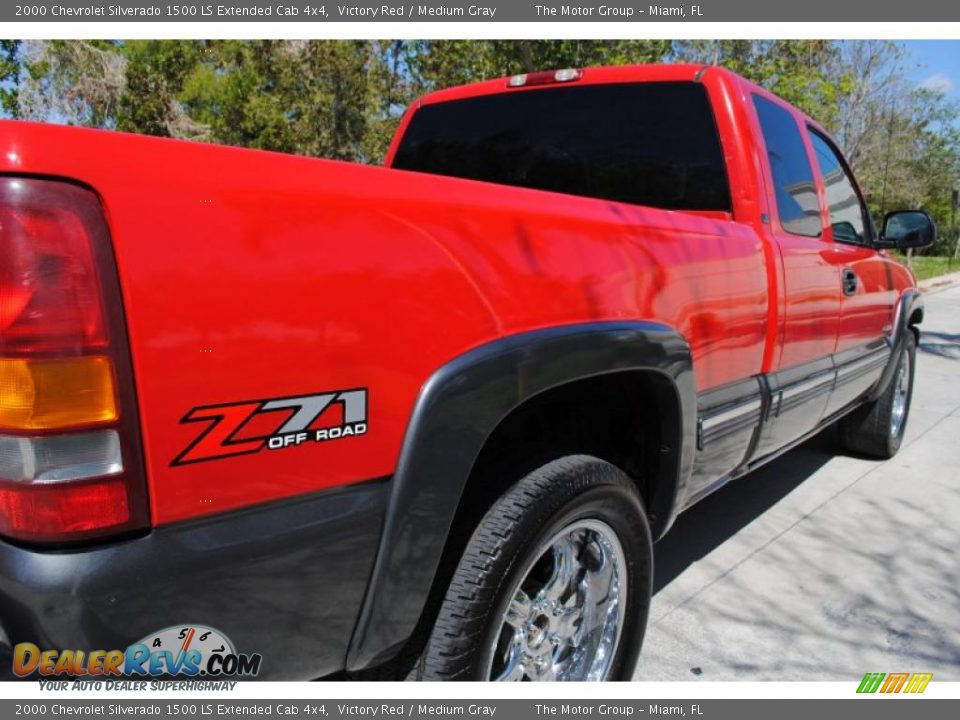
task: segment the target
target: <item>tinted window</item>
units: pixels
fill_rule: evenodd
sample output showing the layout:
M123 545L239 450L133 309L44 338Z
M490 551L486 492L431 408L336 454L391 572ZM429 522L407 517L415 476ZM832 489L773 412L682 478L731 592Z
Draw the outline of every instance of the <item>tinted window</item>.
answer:
M812 170L799 129L792 114L777 104L758 96L753 97L766 147L774 184L778 214L782 225L786 231L796 234L817 237L821 232L820 208Z
M816 159L823 179L833 233L834 241L862 244L867 242L864 220L864 210L857 192L844 164L832 146L817 133L810 131L810 137Z
M703 86L692 83L652 83L569 87L510 92L424 106L415 113L398 149L393 165L397 168L672 209L730 210L730 203L725 166L712 110Z

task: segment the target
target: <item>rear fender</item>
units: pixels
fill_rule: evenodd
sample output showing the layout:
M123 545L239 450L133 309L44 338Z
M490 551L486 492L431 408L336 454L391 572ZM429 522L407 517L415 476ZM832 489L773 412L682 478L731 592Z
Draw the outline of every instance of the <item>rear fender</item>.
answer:
M511 411L538 393L573 381L625 370L646 370L658 373L674 387L680 408L681 437L676 438L667 465L672 487L657 492L649 508L655 537L662 534L672 522L683 500L695 450L696 398L690 347L684 338L668 326L649 322L614 323L610 322L567 326L519 334L492 342L460 356L435 372L422 388L411 417L401 451L375 565L347 659L347 670L361 670L389 659L411 635L425 607L451 525L471 471L488 437Z

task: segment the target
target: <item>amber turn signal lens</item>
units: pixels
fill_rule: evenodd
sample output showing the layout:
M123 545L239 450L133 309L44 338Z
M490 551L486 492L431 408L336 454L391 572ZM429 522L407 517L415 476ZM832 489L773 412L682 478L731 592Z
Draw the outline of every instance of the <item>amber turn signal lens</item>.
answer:
M0 358L0 428L11 430L42 430L92 425L115 421L118 416L112 367L108 358L96 355L60 359Z

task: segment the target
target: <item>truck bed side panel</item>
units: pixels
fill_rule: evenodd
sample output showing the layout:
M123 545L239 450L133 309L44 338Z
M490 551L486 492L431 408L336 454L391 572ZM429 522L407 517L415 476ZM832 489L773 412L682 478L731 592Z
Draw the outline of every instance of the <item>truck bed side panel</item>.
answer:
M760 373L768 305L763 250L750 227L727 220L453 179L239 149L25 123L2 123L0 171L64 177L90 185L102 198L115 247L129 328L155 525L391 475L416 395L431 372L453 358L492 339L544 327L597 321L656 320L676 329L692 346L699 391ZM349 389L367 389L367 434L172 466L214 421L181 422L193 408L239 403L204 442L237 425L227 445L258 435L257 423L278 424L285 416L264 414L244 425L244 409L271 399L338 392Z

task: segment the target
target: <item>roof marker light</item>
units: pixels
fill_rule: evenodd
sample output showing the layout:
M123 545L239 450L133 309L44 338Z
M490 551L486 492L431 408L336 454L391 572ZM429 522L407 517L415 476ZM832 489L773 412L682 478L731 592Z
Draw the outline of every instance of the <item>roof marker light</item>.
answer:
M519 87L571 82L582 78L582 72L580 69L568 68L554 71L544 71L532 73L514 75L508 79L507 86L514 88Z

